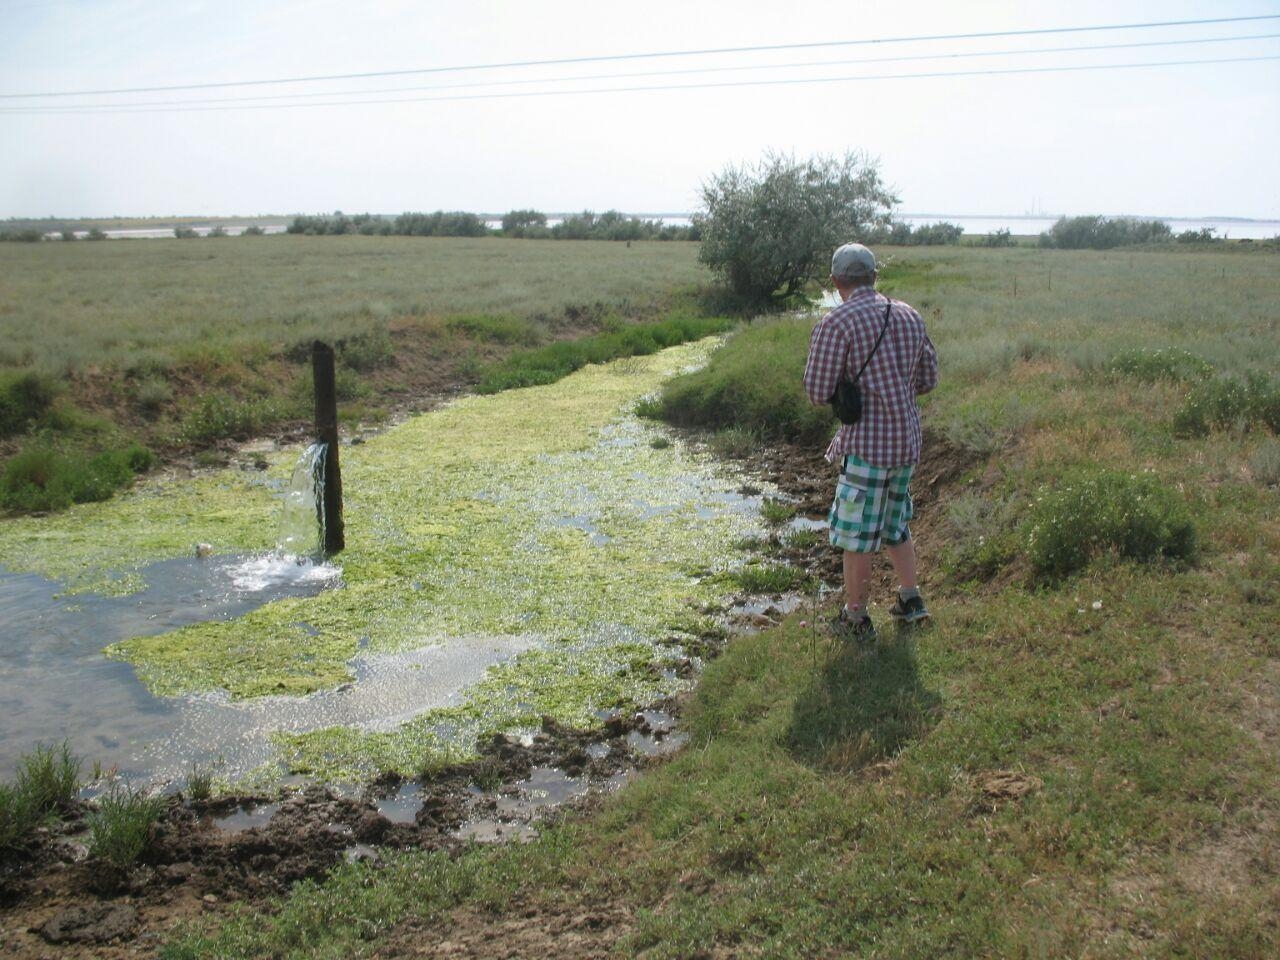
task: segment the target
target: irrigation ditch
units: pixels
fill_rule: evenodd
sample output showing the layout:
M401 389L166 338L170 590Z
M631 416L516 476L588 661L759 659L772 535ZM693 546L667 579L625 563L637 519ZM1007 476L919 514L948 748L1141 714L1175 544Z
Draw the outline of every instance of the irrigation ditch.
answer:
M458 510L455 498L426 496L431 508L411 521L379 511L350 483L354 509L404 552L371 550L356 533L344 583L328 597L346 594L333 621L311 612L302 632L349 637L355 656L410 657L402 673L413 675L431 666L405 635L426 630L422 608L411 603L429 576L495 550L503 543L503 508L532 509L534 499L555 507L537 522L543 538L522 546L517 562L537 554L570 563L570 580L590 579L583 552L616 551L604 564L643 565L626 589L609 577L585 586L603 595L588 598L559 576L522 585L511 575L497 589L523 606L549 587L553 602L512 624L508 610L489 605L494 585L436 580L429 585L432 607L447 606L467 591L481 590L486 600L472 616L449 614L442 627L458 634L538 635L492 661L478 660L480 675L504 669L527 655L582 657L589 649L607 651L581 703L510 671L500 679L516 698L506 709L476 714L462 692L475 676L448 690L429 726L402 716L364 718L354 738L317 725L267 737L277 775L256 788L263 754L252 752L217 798L194 799L190 783L174 782L138 865L117 871L88 855L86 805L79 802L57 826L46 826L0 873L0 945L13 956L130 956L159 942L174 923L242 901L262 902L300 880L320 878L344 859L377 859L388 849L462 850L472 843L532 840L539 822L584 810L685 743L678 719L700 668L740 631L763 629L839 582L839 556L821 538L786 538L786 530L821 528L832 482L817 450L771 446L736 464L713 464L696 436L663 431L675 448L652 442L654 429L606 415L592 424L596 440L524 452L542 480L604 460L623 462L622 477L663 496L617 508L614 478L592 489L560 483L545 491L485 489ZM137 669L155 697L241 714L261 691L244 685L241 697L200 693L221 663L211 657L203 672L175 671L153 647L125 647L120 669ZM815 586L803 594L752 596L732 587L731 568L720 564L746 533L770 559L809 571ZM915 493L923 561L928 563L936 500L974 461L930 436ZM235 628L253 637L298 622L291 606L285 618L241 616L183 626L160 637L194 631L195 645L217 646ZM298 683L305 698L339 697L360 687L360 677L343 679L305 665L271 662L264 667ZM382 445L383 471L395 474L390 487L405 497L404 478L421 466L401 457L421 435L393 448L371 435L353 449L353 478L369 468L368 449ZM500 507L471 544L451 542L437 554L415 553L402 543L406 529L421 538L443 537L496 499ZM449 449L441 462L451 473L445 492L512 457L511 449L488 449L464 463ZM632 397L652 387L656 370L631 360L595 377L640 380L617 396ZM676 477L654 463L671 448L681 453L678 468L695 472L688 504L672 497ZM638 586L654 607L602 630L602 620ZM800 526L760 525L759 505L764 494L790 506ZM511 731L481 737L455 759L439 734L447 726L457 743L487 722ZM368 616L351 626L352 604L368 604L380 588L398 620ZM417 563L411 583L390 589L385 566ZM678 349L656 373L656 381L700 358ZM426 744L436 758L425 771L399 761ZM474 408L463 402L458 435L475 438ZM258 664L222 674L230 688L265 669ZM78 569L102 570L101 552L78 552ZM96 573L83 581L91 589L121 582L118 569L105 579ZM693 542L698 550L665 565L660 555ZM587 605L586 618L565 620L565 604ZM193 529L185 529L159 552L189 543ZM315 593L267 603L313 604ZM320 753L341 758L329 768L316 765ZM176 649L180 660L196 648L184 638ZM656 585L678 571L678 590ZM582 408L571 402L557 415L573 418ZM628 704L601 710L600 696ZM201 761L217 756L218 744L208 744ZM598 396L599 378L580 391ZM44 573L67 575L55 562Z

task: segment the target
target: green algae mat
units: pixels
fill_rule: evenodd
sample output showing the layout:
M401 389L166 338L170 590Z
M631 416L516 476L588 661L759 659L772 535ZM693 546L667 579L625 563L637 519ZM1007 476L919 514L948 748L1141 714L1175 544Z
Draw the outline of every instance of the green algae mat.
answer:
M722 601L731 588L724 575L743 561L733 544L759 531L758 502L736 494L743 479L674 443L653 442L661 433L630 412L666 378L702 363L720 341L711 339L648 356L588 367L555 384L460 400L342 451L347 547L340 557L342 585L314 597L277 600L232 621L206 622L113 645L106 654L132 663L140 680L158 697L222 692L234 699L306 695L357 681L358 657L496 638L525 653L492 665L481 681L410 719L359 729L336 727L278 736L282 757L292 770L330 778L354 778L389 769L412 775L443 759L468 755L479 732L535 725L542 715L588 725L614 708L645 702L674 691L681 683L662 663L693 608ZM282 453L265 473L229 470L192 479L152 478L109 503L81 505L56 516L13 519L0 523L0 567L57 579L71 592L126 594L144 587L146 564L192 553L197 542L209 542L218 554L250 554L271 549L294 452Z

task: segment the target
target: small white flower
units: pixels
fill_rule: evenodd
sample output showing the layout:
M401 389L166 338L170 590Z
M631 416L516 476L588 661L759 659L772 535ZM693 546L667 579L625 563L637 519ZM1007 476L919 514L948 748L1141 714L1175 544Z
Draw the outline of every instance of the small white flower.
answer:
M1094 611L1101 611L1103 604L1101 600L1095 600L1091 606Z

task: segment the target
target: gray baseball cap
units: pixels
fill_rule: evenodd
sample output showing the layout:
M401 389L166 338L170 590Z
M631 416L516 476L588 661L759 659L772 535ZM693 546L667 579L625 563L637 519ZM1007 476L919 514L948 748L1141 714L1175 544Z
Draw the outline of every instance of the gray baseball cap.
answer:
M877 271L875 255L866 247L857 243L848 243L837 248L832 257L831 274L835 277L869 277Z

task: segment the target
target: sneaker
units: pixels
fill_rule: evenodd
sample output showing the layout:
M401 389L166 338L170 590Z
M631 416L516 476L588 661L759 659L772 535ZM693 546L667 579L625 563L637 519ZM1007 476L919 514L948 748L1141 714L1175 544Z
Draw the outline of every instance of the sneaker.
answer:
M876 642L877 634L870 617L864 614L861 618L856 619L850 615L848 610L842 607L838 616L831 621L831 629L836 638L847 642L866 643Z
M909 624L919 622L929 618L930 614L921 596L917 595L904 601L900 596L888 610L889 615L896 620Z

